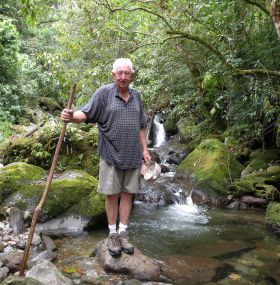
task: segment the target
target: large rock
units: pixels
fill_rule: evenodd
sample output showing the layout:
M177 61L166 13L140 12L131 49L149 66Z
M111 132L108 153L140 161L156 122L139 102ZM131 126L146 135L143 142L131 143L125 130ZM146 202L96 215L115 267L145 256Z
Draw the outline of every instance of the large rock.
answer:
M39 263L26 272L26 277L31 277L37 280L46 285L71 285L73 284L71 280L66 277L57 269L55 265L54 265L50 262L46 260L44 260Z
M44 223L37 223L36 226L36 232L40 232L45 235L57 237L59 236L72 235L83 234L84 230L87 229L87 228L90 223L90 219L88 218L83 217L75 215L73 215L63 214L59 216Z
M278 199L280 197L280 193L276 186L279 184L280 178L280 165L269 166L267 169L262 169L243 176L238 180L235 181L231 187L233 192L234 196L239 197L250 194L252 196L262 199L266 200L268 202L272 200Z
M107 246L107 238L97 244L96 248L95 253L100 262L101 265L105 271L112 272L123 273L127 274L132 277L141 280L159 281L160 277L160 267L159 263L155 260L148 257L142 254L139 250L135 248L134 254L130 255L123 253L121 257L117 258L112 257L109 253Z
M96 178L82 171L68 171L53 179L46 201L37 222L44 222L58 216L66 211L70 214L74 214L86 217L91 221L93 217L98 217L103 215L104 211L104 196L97 193L98 182ZM45 187L45 171L41 168L24 163L15 163L0 169L0 193L4 198L10 193L14 193L5 200L5 205L16 205L22 209L33 212L40 200Z
M62 108L55 99L48 97L47 97L42 96L38 98L38 100L39 106L43 109L53 113L57 110L60 111L62 110Z
M280 203L275 202L269 204L266 211L266 215L267 225L268 229L280 236Z
M42 168L36 166L21 162L12 163L4 167L0 168L0 203L10 194L15 192L20 189L24 185L29 186L33 185L42 179L46 173Z
M213 123L213 121L211 120L205 120L200 122L196 117L192 116L187 116L189 117L184 117L180 119L177 123L177 126L180 139L183 142L187 145L188 150L192 151L196 146L200 144L203 140L211 138L215 138L219 139L224 140L224 139L223 135L215 134L220 132L217 128L217 124Z
M279 150L277 149L260 149L253 151L249 156L249 161L247 164L246 168L242 171L241 176L242 177L243 177L254 172L266 169L273 164L275 164L275 160L277 161L280 156Z
M183 184L187 181L187 182L194 179L194 188L201 191L211 198L224 198L228 193L228 187L233 180L239 177L243 167L235 158L233 154L228 150L226 146L217 139L209 139L205 140L181 162L177 170L174 181Z

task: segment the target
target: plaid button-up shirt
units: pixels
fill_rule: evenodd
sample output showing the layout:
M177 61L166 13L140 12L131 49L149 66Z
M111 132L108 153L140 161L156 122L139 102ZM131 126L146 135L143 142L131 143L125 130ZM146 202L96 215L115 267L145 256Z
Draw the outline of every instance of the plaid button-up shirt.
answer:
M142 152L140 140L140 129L141 129L146 127L146 119L139 91L129 87L129 92L130 96L127 102L122 99L119 94L115 84L114 83L103 86L96 91L88 103L80 109L87 117L86 123L98 123L99 136L98 137L98 151L100 156L107 162L120 169L131 169L140 168L142 163Z

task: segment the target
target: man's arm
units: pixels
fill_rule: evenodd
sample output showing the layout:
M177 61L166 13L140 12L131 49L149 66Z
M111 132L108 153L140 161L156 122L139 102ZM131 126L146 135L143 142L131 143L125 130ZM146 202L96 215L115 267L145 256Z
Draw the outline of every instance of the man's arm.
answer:
M86 121L87 117L82 111L74 111L70 109L63 109L63 111L61 113L61 120L68 123L68 122L77 123L83 122Z
M147 162L151 161L151 157L148 150L147 146L145 130L143 127L141 130L140 128L140 141L142 149L142 155L145 162L145 163L149 163Z

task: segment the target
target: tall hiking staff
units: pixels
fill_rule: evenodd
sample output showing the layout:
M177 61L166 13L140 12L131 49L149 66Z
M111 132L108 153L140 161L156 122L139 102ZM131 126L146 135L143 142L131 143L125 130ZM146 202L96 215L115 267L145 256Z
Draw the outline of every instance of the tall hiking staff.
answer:
M30 229L27 241L25 248L23 257L22 262L20 266L20 276L24 276L24 273L27 262L29 251L33 237L37 220L40 213L42 209L48 193L49 192L55 168L58 158L61 147L64 137L67 125L67 122L64 122L61 129L60 135L52 162L47 179L44 191L41 199L40 202L36 208L34 212ZM76 88L76 83L74 83L71 88L71 90L68 102L67 109L71 109L74 98L74 96Z

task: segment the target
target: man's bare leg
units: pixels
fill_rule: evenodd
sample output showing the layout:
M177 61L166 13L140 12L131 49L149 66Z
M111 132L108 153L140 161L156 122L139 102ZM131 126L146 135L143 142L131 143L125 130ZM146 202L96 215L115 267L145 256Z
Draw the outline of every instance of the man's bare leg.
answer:
M132 200L133 194L122 192L120 194L120 202L119 209L120 219L120 223L127 225L128 223L131 212L132 206Z
M116 224L117 217L118 213L118 206L119 194L115 194L117 195L107 195L106 198L105 203L105 207L108 223L110 225Z
M125 253L129 254L133 254L134 252L134 248L132 244L129 241L128 235L127 228L128 223L131 212L132 206L132 200L133 194L122 192L120 195L120 203L119 210L120 216L119 231L121 246L121 248Z

